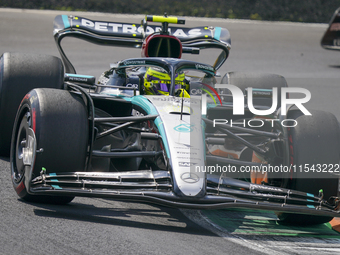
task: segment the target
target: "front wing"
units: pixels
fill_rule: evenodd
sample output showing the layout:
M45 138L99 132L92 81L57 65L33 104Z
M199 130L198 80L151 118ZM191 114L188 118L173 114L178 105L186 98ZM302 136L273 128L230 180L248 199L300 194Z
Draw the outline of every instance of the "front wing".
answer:
M186 197L179 197L172 192L172 185L170 172L165 171L138 170L129 172L105 173L94 172L52 173L47 174L43 172L29 183L27 189L32 194L39 195L51 195L97 197L153 203L165 206L181 208L198 209L208 209L239 208L269 210L281 212L296 213L314 215L335 217L339 216L337 201L329 203L314 195L302 192L280 188L254 184L234 179L222 175L213 175L207 174L206 183L207 181L206 195L200 198Z

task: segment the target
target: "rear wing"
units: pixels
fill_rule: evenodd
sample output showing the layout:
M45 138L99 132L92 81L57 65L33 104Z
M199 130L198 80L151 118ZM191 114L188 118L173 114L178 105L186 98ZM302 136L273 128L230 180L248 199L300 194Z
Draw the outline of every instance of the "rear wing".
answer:
M88 41L95 44L111 46L141 48L144 40L147 35L160 31L163 27L155 25L130 23L122 23L102 21L96 21L77 16L57 15L54 21L54 37L65 67L67 73L76 73L75 69L65 54L61 46L61 40L65 37L74 37ZM214 66L216 69L220 68L228 57L231 44L230 35L227 29L219 27L201 27L190 28L182 27L168 27L169 34L175 36L182 42L183 48L183 53L199 54L199 49L212 48L217 48L223 50L217 59Z
M333 50L340 50L340 8L338 8L335 12L329 24L329 26L321 41L321 46L326 49Z

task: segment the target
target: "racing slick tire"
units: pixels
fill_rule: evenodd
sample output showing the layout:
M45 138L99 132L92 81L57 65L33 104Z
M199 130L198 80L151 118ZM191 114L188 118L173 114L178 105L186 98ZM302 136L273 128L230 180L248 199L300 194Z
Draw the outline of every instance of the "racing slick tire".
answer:
M0 140L0 155L5 156L9 156L12 130L17 110L22 99L29 91L35 88L41 88L45 87L52 88L63 88L64 70L61 60L58 58L53 56L32 54L14 53L10 53L6 52L0 58Z
M297 166L308 164L312 167L321 164L326 164L329 166L335 166L339 164L340 144L339 145L340 134L338 121L334 115L330 113L321 111L311 111L312 116L307 116L303 114L298 110L288 111L288 118L296 120L298 124L294 128L290 128L288 136L290 151L290 164ZM307 174L296 171L291 178L286 179L282 186L286 188L292 189L316 195L318 195L321 188L324 194L323 199L327 200L332 196L338 196L338 192L339 178L328 172L322 174L328 175L321 178L303 178ZM300 225L309 225L326 223L333 219L332 217L285 213L278 214L281 223Z
M244 94L246 93L246 89L250 87L260 89L271 89L274 87L278 88L278 99L277 106L280 107L281 103L281 92L280 88L284 87L288 87L286 80L283 76L275 74L264 73L248 72L227 72L223 77L220 84L229 84L234 85L241 89ZM258 105L271 106L272 102L271 98L265 98L262 97L258 98L253 98L254 105ZM229 93L231 92L226 92Z
M43 168L46 169L46 174L65 172L71 172L84 171L87 154L88 138L89 134L87 110L85 104L80 96L65 90L43 88L30 91L24 98L21 103L15 120L11 144L11 154L10 158L11 168L11 174L13 186L19 197L27 201L32 202L59 204L65 204L71 202L74 196L58 196L36 195L29 194L27 184L39 175Z

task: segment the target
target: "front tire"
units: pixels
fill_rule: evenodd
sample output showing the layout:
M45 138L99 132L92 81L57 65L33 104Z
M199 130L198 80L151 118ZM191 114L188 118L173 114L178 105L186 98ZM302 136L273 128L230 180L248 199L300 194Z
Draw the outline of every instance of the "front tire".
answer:
M15 121L11 145L11 156L10 160L13 186L19 197L30 202L35 202L59 204L65 204L71 202L74 197L70 196L48 196L34 195L30 194L27 185L31 180L40 175L40 171L45 168L47 174L65 172L69 172L84 171L87 153L88 135L88 121L86 109L83 101L79 96L64 90L48 89L36 89L29 92L24 98L21 104ZM30 171L33 173L29 176Z
M290 149L290 164L298 166L308 164L312 166L319 164L335 165L339 164L340 146L339 142L340 136L339 125L335 116L331 113L319 111L311 111L312 116L303 115L299 110L294 110L288 113L288 118L296 120L298 124L295 128L290 128L288 137ZM311 194L318 195L320 189L322 189L324 194L324 200L328 200L332 196L338 196L338 191L339 179L329 173L321 173L327 175L320 178L305 178L307 173L302 173L298 171L293 174L293 178L285 179L283 187L305 192ZM281 213L278 216L281 222L289 224L302 225L322 224L331 221L332 217L317 216L309 215Z

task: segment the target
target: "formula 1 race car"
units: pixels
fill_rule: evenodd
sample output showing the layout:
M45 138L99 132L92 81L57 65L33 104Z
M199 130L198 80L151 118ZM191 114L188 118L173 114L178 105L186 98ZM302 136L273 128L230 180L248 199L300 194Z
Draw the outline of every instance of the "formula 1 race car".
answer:
M321 40L321 46L326 49L331 50L340 50L340 8L338 8L333 15L329 24L329 26Z
M141 25L96 21L76 16L58 15L54 21L54 37L62 59L51 56L16 53L4 53L1 58L0 97L0 154L10 155L11 175L14 188L20 198L33 202L67 204L76 196L82 196L132 200L182 208L202 209L239 208L274 210L282 222L302 224L314 224L326 222L339 215L339 124L334 115L326 112L308 110L302 105L310 99L310 93L306 90L287 86L286 80L281 76L273 74L230 72L221 77L217 71L227 59L231 45L229 30L219 27L206 27L184 28L185 20L181 18L162 16L146 16ZM141 48L142 58L125 59L113 65L96 80L94 76L78 74L61 47L63 37L73 37L97 44L122 47ZM198 55L206 49L216 49L220 51L215 62L211 65L182 58L184 54ZM303 93L305 97L297 99L290 98L289 93ZM162 25L149 25L156 21ZM170 28L169 23L179 24Z

